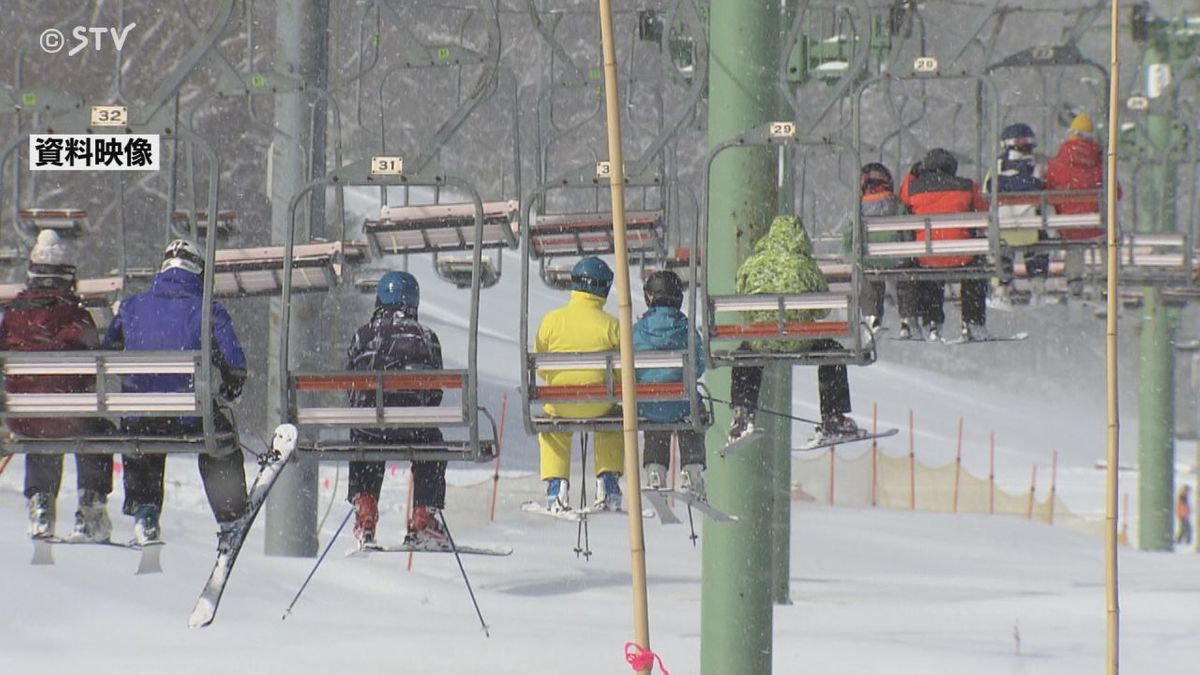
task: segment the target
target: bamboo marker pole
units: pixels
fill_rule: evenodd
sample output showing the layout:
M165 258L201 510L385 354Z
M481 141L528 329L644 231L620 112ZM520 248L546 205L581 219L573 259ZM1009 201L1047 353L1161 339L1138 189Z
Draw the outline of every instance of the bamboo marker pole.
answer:
M878 438L872 439L871 458L872 463L871 470L871 503L872 507L878 506ZM877 402L873 402L872 409L872 435L878 435L878 407Z
M957 514L958 510L962 460L963 426L963 418L960 417L958 423L955 463L955 472L953 488L953 499L952 512Z
M1052 450L1051 475L1049 493L1049 500L1048 523L1053 526L1054 522L1057 473L1057 450Z
M1030 489L1029 491L1027 503L1027 519L1032 520L1035 504L1035 499L1037 476L1037 465L1035 464L1032 468Z
M910 407L908 418L909 440L909 467L910 501L910 510L915 510L916 505L915 482L915 449L914 412Z
M632 308L624 210L624 179L617 72L611 0L598 0L602 44L610 181L619 330L622 383L622 404L624 443L624 465L628 498L628 513L634 619L634 640L643 650L650 651L645 548L642 514L638 452L636 390L634 383L634 358L632 332ZM649 674L652 666L648 665L641 673Z
M994 432L989 432L989 469L988 480L989 502L989 514L995 514L995 455Z
M1118 548L1117 512L1119 449L1119 427L1117 349L1118 248L1117 243L1117 152L1119 113L1119 0L1112 0L1110 20L1110 72L1108 110L1107 168L1105 181L1106 197L1107 252L1106 384L1107 407L1106 528L1105 533L1106 565L1106 675L1117 675L1119 668L1119 621L1117 552Z

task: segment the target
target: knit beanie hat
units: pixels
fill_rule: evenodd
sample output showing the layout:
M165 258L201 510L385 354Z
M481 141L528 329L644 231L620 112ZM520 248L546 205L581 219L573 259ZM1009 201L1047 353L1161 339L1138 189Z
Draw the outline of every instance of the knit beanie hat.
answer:
M1074 117L1068 128L1068 136L1088 136L1092 134L1094 130L1093 122L1090 116L1086 113L1080 113Z
M69 251L56 232L52 230L42 230L39 234L36 242L30 253L27 276L30 281L37 279L60 279L68 281L73 281L75 277L75 268L74 261Z

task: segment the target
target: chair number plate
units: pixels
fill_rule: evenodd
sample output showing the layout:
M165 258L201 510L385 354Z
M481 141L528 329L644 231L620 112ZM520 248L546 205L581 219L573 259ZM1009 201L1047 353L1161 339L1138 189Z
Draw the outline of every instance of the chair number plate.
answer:
M769 134L770 138L781 138L794 139L796 136L796 123L789 121L776 121L769 124Z
M913 69L915 72L924 73L937 73L939 69L938 61L936 57L928 56L923 56L915 59Z
M606 160L596 162L595 175L596 179L611 179L613 172L612 162Z
M402 157L396 156L375 156L371 157L370 175L389 175L398 176L403 175L403 161Z
M108 106L98 105L91 107L90 122L90 126L95 127L122 127L126 125L128 121L126 106Z

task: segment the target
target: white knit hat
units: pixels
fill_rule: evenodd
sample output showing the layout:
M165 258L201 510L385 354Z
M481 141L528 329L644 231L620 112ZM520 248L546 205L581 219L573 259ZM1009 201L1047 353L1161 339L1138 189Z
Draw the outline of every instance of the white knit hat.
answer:
M74 283L76 271L72 256L55 231L44 230L39 233L37 241L30 253L27 274L27 285L57 285L63 282Z
M52 230L42 230L39 234L35 245L30 253L29 262L37 265L68 266L75 265L69 252L59 237L57 233Z

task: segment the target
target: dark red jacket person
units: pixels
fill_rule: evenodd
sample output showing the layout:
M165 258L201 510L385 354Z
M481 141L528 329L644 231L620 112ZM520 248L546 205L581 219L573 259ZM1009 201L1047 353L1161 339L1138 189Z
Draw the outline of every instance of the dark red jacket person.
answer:
M919 170L915 176L905 178L901 191L901 196L911 213L919 215L950 214L987 210L987 204L983 199L978 186L974 181L956 176L957 161L952 154L942 148L935 148L929 152L920 164ZM941 268L966 266L974 260L975 255L938 255L917 257L917 261L922 267ZM932 231L933 240L957 240L975 238L974 228L939 228ZM925 230L918 230L915 237L919 241L925 241Z
M1088 190L1101 188L1103 181L1103 148L1094 140L1084 135L1073 135L1061 144L1055 157L1049 161L1045 178L1047 190ZM1093 198L1073 200L1050 200L1058 214L1098 213L1100 209L1100 196ZM1105 235L1105 228L1067 228L1059 231L1064 240L1083 240L1096 238Z
M5 310L0 326L0 349L11 351L60 351L97 349L99 342L97 328L89 313L83 308L74 292L74 266L31 264L27 286ZM6 376L5 387L8 393L73 393L94 391L95 376L87 375L30 376ZM14 433L39 438L58 438L78 435L84 431L89 420L77 418L8 418L7 425Z

